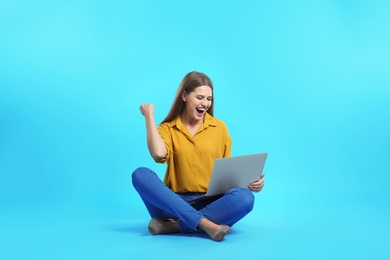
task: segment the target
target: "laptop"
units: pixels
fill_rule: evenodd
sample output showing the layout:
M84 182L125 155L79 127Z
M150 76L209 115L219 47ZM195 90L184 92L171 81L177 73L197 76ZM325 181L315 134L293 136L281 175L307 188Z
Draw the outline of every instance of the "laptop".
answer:
M255 154L216 159L214 163L211 176L206 194L189 201L189 202L193 202L210 198L210 197L219 196L223 194L227 191L233 188L248 188L249 184L261 177L267 156L267 153L258 153L260 154Z

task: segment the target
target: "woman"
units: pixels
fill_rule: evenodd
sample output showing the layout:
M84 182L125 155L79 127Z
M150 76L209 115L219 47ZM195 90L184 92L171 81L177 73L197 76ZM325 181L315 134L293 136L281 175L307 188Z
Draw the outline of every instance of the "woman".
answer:
M223 122L213 117L213 84L206 74L198 72L190 72L184 78L180 84L170 111L161 124L157 127L154 118L154 106L150 104L142 104L140 110L146 121L148 151L157 163L167 163L167 169L163 183L151 169L141 167L135 170L132 176L133 185L140 195L152 219L148 226L150 234L186 233L201 230L205 231L214 241L221 241L229 231L231 226L241 219L253 209L254 197L251 191L258 192L264 187L264 181L260 179L250 184L247 189L241 188L232 189L220 196L211 198L203 201L189 202L193 199L205 193L215 159L231 156L231 139L226 126Z

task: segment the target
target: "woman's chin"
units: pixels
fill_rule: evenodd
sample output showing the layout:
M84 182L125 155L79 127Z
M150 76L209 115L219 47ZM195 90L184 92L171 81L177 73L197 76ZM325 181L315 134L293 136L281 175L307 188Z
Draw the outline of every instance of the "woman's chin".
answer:
M203 119L204 117L204 113L200 114L196 112L195 114L195 118L199 120Z

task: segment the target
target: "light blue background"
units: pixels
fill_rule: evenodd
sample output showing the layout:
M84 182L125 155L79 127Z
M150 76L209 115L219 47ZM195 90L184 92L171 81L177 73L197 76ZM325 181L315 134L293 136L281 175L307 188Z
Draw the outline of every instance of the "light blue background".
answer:
M384 0L328 1L95 1L15 1L0 1L0 194L1 212L0 253L10 259L42 258L57 259L119 259L135 256L149 257L167 254L171 251L188 253L187 258L198 257L205 244L213 257L240 254L267 259L389 259L390 201L389 183L390 127L390 3ZM213 79L215 90L215 116L226 122L233 140L233 155L263 152L270 153L265 167L266 189L258 194L255 209L223 243L216 245L204 239L175 236L151 237L146 232L147 212L131 185L130 173L138 166L151 167L163 177L165 166L154 164L147 151L144 121L138 109L142 102L154 103L156 120L160 122L168 112L178 85L185 74L193 70L205 72ZM196 250L188 245L188 240L200 246ZM159 252L151 251L148 245L159 248Z

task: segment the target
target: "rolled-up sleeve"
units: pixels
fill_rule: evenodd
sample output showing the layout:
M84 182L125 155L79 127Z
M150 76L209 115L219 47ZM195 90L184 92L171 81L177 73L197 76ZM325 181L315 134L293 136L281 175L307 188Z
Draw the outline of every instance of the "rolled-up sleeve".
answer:
M166 156L158 160L154 160L158 163L166 163L169 159L172 154L172 137L170 132L168 128L170 127L166 124L160 124L158 127L158 131L165 144L166 150L167 148L167 152Z
M224 136L222 140L224 140L223 149L223 156L224 158L228 157L232 157L231 156L232 140L228 131L228 129L226 125L222 122L220 120L221 127L222 125L224 129L223 133L223 137Z

